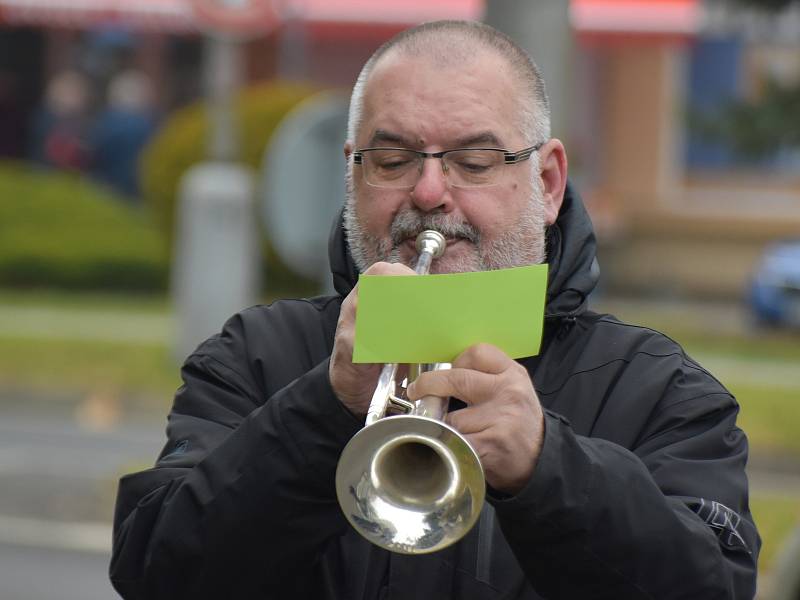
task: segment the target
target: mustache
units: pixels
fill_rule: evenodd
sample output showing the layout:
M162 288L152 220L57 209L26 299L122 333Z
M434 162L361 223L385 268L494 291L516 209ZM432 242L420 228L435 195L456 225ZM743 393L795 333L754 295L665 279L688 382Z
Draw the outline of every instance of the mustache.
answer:
M392 245L397 247L410 238L415 239L422 231L430 229L438 231L447 239L464 239L476 245L480 244L480 232L469 223L446 214L435 214L423 213L414 209L408 209L398 213L393 219L390 230Z

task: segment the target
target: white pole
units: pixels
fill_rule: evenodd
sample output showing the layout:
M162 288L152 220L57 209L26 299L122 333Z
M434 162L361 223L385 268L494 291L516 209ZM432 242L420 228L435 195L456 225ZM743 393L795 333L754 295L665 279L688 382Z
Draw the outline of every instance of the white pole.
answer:
M239 43L232 38L221 35L211 35L207 37L206 73L209 131L207 150L209 160L195 166L184 175L180 184L177 212L177 226L172 274L172 288L176 327L175 356L181 361L204 340L221 329L224 322L236 312L255 303L259 292L260 248L254 208L255 178L251 170L238 162L240 143L235 112L235 98L241 85L242 73ZM232 7L243 0L222 0Z

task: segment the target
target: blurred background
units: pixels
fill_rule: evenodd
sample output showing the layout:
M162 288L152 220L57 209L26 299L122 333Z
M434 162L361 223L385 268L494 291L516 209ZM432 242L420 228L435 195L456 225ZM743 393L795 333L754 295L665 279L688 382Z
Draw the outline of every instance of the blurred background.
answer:
M159 450L182 359L236 310L254 303L327 292L327 232L344 196L342 152L348 93L362 64L380 44L405 27L439 18L481 19L510 34L532 53L544 72L553 106L555 135L567 145L571 178L587 203L598 233L602 283L593 300L594 308L665 331L730 388L741 404L740 422L751 440L751 505L763 538L759 590L760 598L800 598L800 537L793 531L800 521L800 4L792 0L438 0L138 0L0 0L0 597L15 600L114 598L106 577L116 480L125 473L150 466Z

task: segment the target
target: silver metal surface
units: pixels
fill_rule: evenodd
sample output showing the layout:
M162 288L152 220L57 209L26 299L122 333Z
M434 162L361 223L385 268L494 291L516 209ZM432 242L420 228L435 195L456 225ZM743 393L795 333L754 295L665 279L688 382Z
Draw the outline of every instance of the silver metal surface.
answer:
M427 396L413 403L404 398L405 386L397 383L399 364L386 364L383 368L370 404L364 428L351 439L344 449L338 463L335 483L339 503L347 520L367 540L390 551L406 554L420 554L438 551L460 540L472 527L479 517L485 497L485 482L482 466L476 453L464 437L442 421L447 411L448 398ZM444 236L434 231L424 231L416 239L419 257L415 270L417 274L427 274L433 259L442 256L446 247ZM409 365L406 382L414 381L422 372L450 368L449 363ZM403 415L386 415L390 409Z
M446 414L448 407L449 399L437 396L429 395L418 399L411 414L418 416L426 417L438 420L443 420ZM432 364L409 365L409 379L413 381L422 373L428 371L437 371L451 368L451 363L430 363ZM418 374L411 375L414 370L418 370Z
M428 274L433 259L441 257L446 249L446 240L442 234L433 230L427 230L420 233L416 240L416 248L419 255L415 268L416 274Z
M341 456L336 478L337 495L345 516L354 528L370 542L394 552L406 554L423 554L441 550L461 539L477 521L484 501L485 487L483 471L475 451L457 431L440 421L417 416L391 416L363 429L351 439Z

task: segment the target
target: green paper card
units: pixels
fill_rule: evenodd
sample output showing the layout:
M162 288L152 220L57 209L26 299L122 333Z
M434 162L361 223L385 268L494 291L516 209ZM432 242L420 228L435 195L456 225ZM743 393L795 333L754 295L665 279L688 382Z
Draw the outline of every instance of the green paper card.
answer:
M548 270L546 264L491 271L415 276L375 276L363 275L359 278L355 344L353 357L354 363L417 363L450 362L468 347L478 343L487 343L497 346L514 359L538 354L541 342Z

